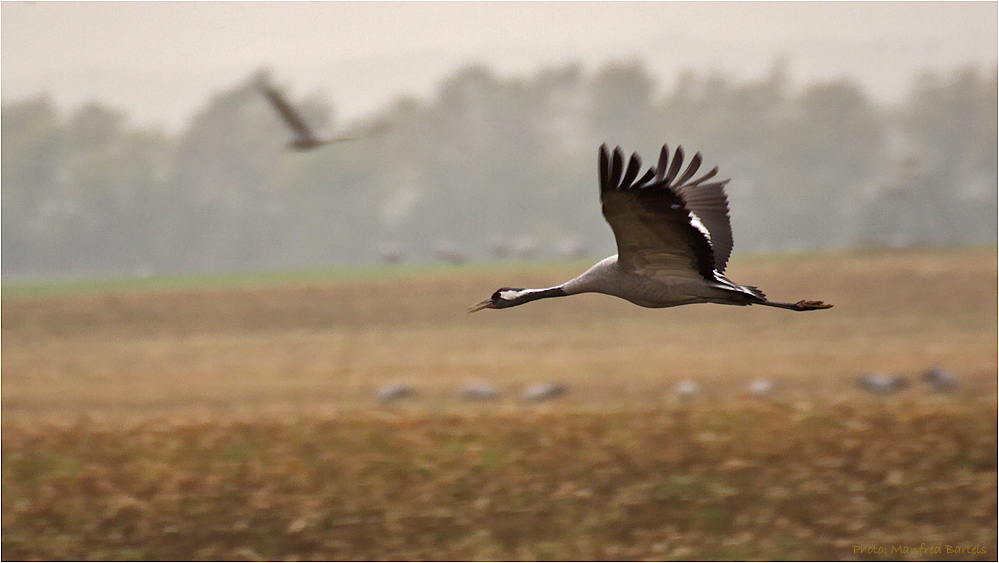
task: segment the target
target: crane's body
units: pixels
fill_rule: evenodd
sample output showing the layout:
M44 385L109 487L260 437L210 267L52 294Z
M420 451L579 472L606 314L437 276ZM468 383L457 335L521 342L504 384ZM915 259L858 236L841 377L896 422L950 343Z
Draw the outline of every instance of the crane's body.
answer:
M723 275L732 246L727 201L723 188L727 181L707 182L717 174L717 167L696 180L691 180L701 162L701 154L695 154L685 172L678 174L684 157L679 147L670 163L667 147L663 146L658 167L651 168L639 179L641 160L635 153L625 169L623 153L617 148L611 157L605 145L600 150L600 179L602 211L615 234L619 253L601 261L576 278L558 286L539 289L500 288L488 299L470 308L469 312L490 308L507 308L539 299L592 292L616 296L643 307L659 308L698 303L714 303L736 305L763 305L798 311L824 309L832 306L819 301L771 302L758 288L736 284Z
M617 254L600 261L582 275L564 285L571 293L594 292L617 296L643 307L658 308L697 303L729 303L735 300L746 300L746 305L764 296L753 288L736 285L720 275L715 280L706 280L695 275L685 275L681 272L655 276L641 270L633 271L620 267Z

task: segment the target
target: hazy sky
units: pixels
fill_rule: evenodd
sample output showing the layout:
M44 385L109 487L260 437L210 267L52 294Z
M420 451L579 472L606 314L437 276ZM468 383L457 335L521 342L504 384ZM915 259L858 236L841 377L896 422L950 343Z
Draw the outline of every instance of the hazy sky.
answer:
M998 57L997 2L816 2L794 3L707 2L574 2L544 3L312 2L184 3L4 2L0 4L2 95L5 102L47 91L64 109L94 98L122 108L139 124L158 124L176 130L215 93L243 81L256 69L269 66L276 80L296 97L322 90L345 118L355 117L382 106L403 93L429 99L441 78L472 62L486 63L503 75L530 75L541 67L576 61L591 70L608 61L641 58L666 87L683 67L703 72L716 70L740 79L761 76L780 55L787 59L792 77L798 82L852 75L873 95L888 100L903 96L917 71L970 63L992 70Z

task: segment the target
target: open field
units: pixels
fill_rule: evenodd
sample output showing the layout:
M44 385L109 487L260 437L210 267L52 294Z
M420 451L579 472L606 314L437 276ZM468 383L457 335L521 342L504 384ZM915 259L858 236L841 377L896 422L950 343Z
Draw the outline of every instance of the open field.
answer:
M995 397L963 405L912 403L883 406L864 402L792 407L728 401L724 406L599 413L536 412L438 416L403 414L304 418L292 421L265 419L148 419L115 428L84 421L66 426L4 424L3 547L5 559L444 559L995 559L996 547L996 452Z
M924 252L837 254L744 259L733 264L728 275L781 300L820 299L836 304L832 310L807 313L704 305L649 311L606 296L586 295L467 315L464 309L503 285L532 287L556 284L583 270L579 265L544 268L513 265L397 274L212 285L211 279L165 289L153 286L63 294L3 288L3 546L5 559L17 558L650 559L733 558L994 559L997 553L997 255L994 249ZM856 376L867 371L906 374L914 385L899 394L873 398L852 387ZM934 364L950 369L962 379L957 392L935 396L913 377ZM570 393L555 403L525 406L518 395L529 384L558 380ZM457 388L471 381L489 382L503 393L497 402L468 404L458 401ZM375 390L395 381L415 386L416 398L386 407L374 400ZM743 396L744 385L759 376L775 379L779 392L766 403ZM673 396L673 385L686 378L700 382L704 394L686 403Z
M55 414L200 408L349 410L374 406L374 390L390 382L416 385L423 397L408 408L447 409L453 407L457 386L476 379L494 384L512 398L525 384L559 379L573 388L565 403L603 408L609 403L645 407L661 405L678 379L697 379L709 392L730 393L755 377L772 377L784 388L786 398L832 397L851 391L853 379L865 370L913 375L934 364L953 370L966 380L965 391L974 394L996 388L997 279L995 251L943 251L929 253L839 255L761 259L734 263L729 275L737 281L758 285L777 299L818 298L837 305L829 311L796 313L759 307L700 305L661 310L643 309L607 296L588 295L538 302L514 309L466 314L465 309L502 285L539 286L557 283L579 272L583 266L547 270L515 267L421 274L413 277L212 288L206 280L183 290L95 293L3 299L3 407L6 419L11 414Z

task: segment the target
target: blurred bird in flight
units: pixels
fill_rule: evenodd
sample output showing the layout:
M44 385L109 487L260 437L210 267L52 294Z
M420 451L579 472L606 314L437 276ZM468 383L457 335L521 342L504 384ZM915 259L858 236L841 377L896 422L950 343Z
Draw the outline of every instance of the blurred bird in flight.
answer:
M388 130L388 126L383 124L371 128L355 135L347 135L324 138L317 137L311 129L277 89L270 86L265 86L262 92L295 135L295 139L288 144L290 148L301 151L308 151L327 144L357 140L383 133Z

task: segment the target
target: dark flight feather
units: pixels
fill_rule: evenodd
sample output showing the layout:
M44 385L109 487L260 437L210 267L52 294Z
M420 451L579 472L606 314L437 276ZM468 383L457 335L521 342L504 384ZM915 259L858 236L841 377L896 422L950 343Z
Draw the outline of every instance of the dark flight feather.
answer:
M319 144L320 142L314 135L311 130L299 115L276 89L268 87L263 90L265 95L283 119L299 138L297 142L303 142Z
M632 183L641 165L638 157L632 157L626 174L622 174L624 156L619 146L612 155L608 154L607 146L603 145L600 152L600 170L610 170L601 185L601 197L603 213L614 233L618 244L618 260L622 267L638 271L652 264L660 271L674 271L681 275L695 271L705 279L714 280L715 258L710 242L701 231L692 225L688 207L680 194L676 192L663 180L648 182Z

